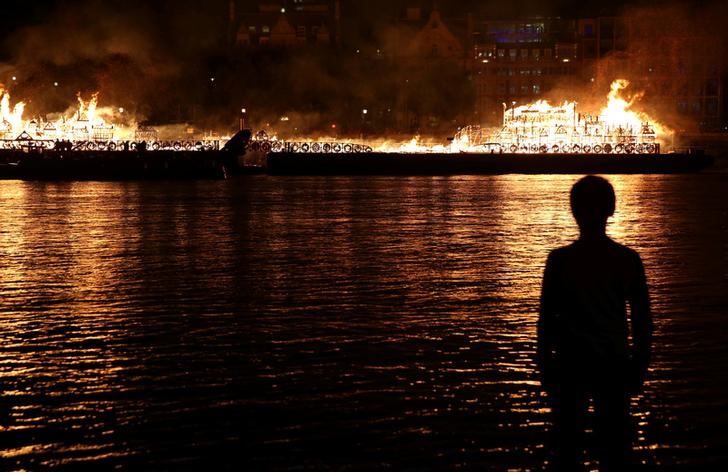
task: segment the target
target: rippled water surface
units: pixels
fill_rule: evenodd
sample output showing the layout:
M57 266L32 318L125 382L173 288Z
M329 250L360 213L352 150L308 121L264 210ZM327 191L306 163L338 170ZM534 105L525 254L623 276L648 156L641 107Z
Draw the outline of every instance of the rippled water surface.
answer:
M577 235L566 204L574 176L519 176L424 178L279 178L260 176L217 182L183 183L74 183L0 182L0 470L195 470L215 462L221 470L538 470L544 460L548 410L533 373L534 340L541 272L548 250L571 241ZM728 342L728 175L709 174L685 176L612 176L619 207L608 233L642 253L651 287L656 326L654 361L644 395L633 400L640 432L636 447L648 470L719 470L728 463Z

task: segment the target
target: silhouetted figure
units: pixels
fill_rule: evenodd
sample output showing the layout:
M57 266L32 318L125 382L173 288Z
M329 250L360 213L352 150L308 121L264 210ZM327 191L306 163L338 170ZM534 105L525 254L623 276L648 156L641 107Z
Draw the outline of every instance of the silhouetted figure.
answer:
M538 329L538 345L537 360L543 386L550 396L553 418L553 471L583 470L586 424L589 400L594 400L594 432L601 471L618 471L629 470L633 429L629 413L630 394L640 391L649 362L652 327L647 285L642 262L637 252L611 240L606 234L606 222L615 210L615 192L607 180L596 176L585 176L572 187L570 198L572 211L580 230L580 239L567 246L554 250L549 254L544 273ZM627 315L627 303L630 307L630 324Z

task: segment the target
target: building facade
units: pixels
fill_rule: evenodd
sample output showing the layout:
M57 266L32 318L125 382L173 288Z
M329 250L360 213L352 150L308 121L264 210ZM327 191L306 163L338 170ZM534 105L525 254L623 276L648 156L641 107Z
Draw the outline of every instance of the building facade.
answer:
M579 51L575 33L575 22L551 18L535 18L523 20L503 21L478 21L474 23L473 46L470 56L470 67L472 71L476 100L474 112L481 124L496 125L502 121L503 107L528 103L541 99L543 95L559 85L573 81L578 72L578 61Z
M304 46L326 46L337 47L340 42L340 1L312 0L286 0L275 2L259 2L251 8L244 8L238 2L231 0L229 5L229 44L235 50L250 48L292 48Z

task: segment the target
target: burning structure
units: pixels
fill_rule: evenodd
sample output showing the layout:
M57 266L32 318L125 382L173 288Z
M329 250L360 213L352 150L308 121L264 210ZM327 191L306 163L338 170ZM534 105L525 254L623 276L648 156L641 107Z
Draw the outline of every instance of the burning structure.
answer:
M189 139L182 136L174 136L168 139L163 139L155 128L139 125L134 122L129 126L122 117L124 108L98 107L98 93L93 93L87 101L77 93L78 106L54 119L33 118L29 119L24 118L25 103L21 101L11 105L9 92L0 87L0 149L28 149L51 150L60 146L65 149L110 151L135 149L140 146L153 150L208 150L219 149L221 140L215 137L198 139Z
M696 172L711 164L712 159L700 153L661 153L663 140L669 137L669 131L644 114L630 110L639 95L625 101L619 94L629 83L624 80L613 81L607 103L597 115L578 114L576 101L553 106L544 100L513 108L503 107L503 122L500 128L489 130L474 125L460 129L448 145L426 145L415 139L402 144L384 143L374 146L373 150L349 143L344 145L328 140L290 143L278 141L253 141L253 149L271 149L266 161L268 173L284 175L351 174L379 174L430 175L527 173L536 174L573 173L661 173Z
M472 151L474 147L481 147L486 151L515 153L618 154L658 154L661 148L655 129L665 130L647 117L629 110L631 104L620 97L619 92L628 86L627 80L617 80L612 83L607 105L598 115L578 114L576 102L567 102L555 107L543 100L508 109L504 103L503 125L500 130L490 135L484 132L478 127L467 127L459 131L455 140L455 145Z
M560 105L550 105L548 101L542 100L516 107L503 105L503 120L501 128L485 128L477 125L460 128L449 145L425 143L416 138L400 144L389 141L370 143L343 143L327 139L282 141L260 132L251 143L251 151L305 153L356 153L373 151L387 153L492 153L523 154L657 154L669 148L670 131L646 114L631 110L639 95L626 99L621 96L629 84L626 80L618 79L613 82L604 107L597 114L583 114L577 111L577 102L567 101Z
M23 117L25 107L23 101L11 106L9 92L0 89L0 179L95 180L166 179L218 179L240 170L238 156L242 154L249 132L240 131L222 147L219 139L184 139L179 136L168 139L160 139L160 134L154 128L125 124L116 114L123 114L123 109L100 109L97 105L98 95L94 93L88 101L78 95L78 106L71 112L49 120L39 118L27 119Z

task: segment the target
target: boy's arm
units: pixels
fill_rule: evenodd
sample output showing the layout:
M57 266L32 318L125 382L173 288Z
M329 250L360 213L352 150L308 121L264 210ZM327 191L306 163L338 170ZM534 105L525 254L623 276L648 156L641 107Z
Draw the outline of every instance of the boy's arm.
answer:
M554 300L556 296L555 291L554 257L552 252L547 259L543 277L540 304L539 316L537 326L537 345L536 362L539 372L541 383L543 387L548 388L552 380L551 376L554 341L553 326L553 320Z
M633 346L632 346L634 366L636 370L637 379L640 384L646 375L650 360L651 354L651 343L653 328L648 289L644 268L640 257L636 254L636 274L635 281L630 294L629 300L632 330Z

